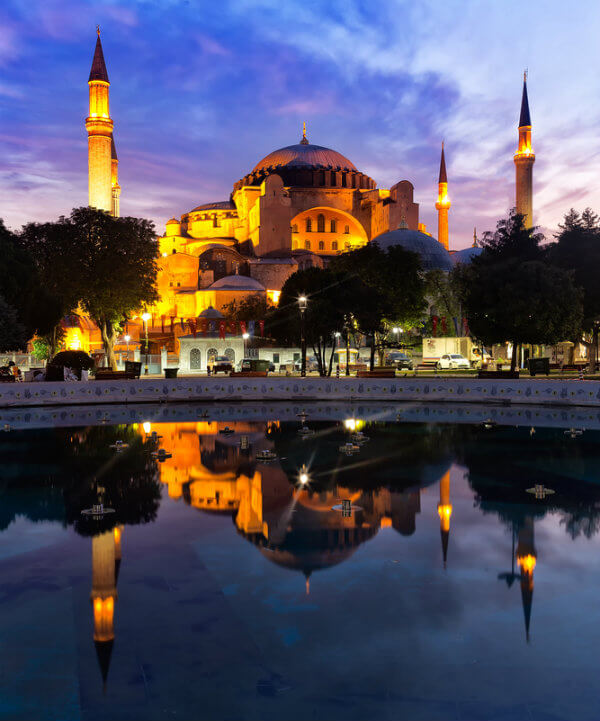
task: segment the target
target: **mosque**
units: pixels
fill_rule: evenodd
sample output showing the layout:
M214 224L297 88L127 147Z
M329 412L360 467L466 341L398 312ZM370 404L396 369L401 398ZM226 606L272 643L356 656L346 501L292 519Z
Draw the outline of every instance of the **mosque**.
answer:
M375 241L383 249L398 245L419 254L424 269L450 271L456 262L466 262L479 251L475 237L474 246L454 253L450 248L448 215L451 206L443 143L441 151L436 208L438 215L437 240L419 220L419 204L414 201L414 186L408 179L401 180L388 189L378 188L377 183L338 151L309 142L305 125L299 142L270 152L233 185L229 198L200 205L168 221L160 242L158 285L160 299L151 309L150 343L179 353L178 327L191 320L194 328L202 317L223 317L229 304L254 295L276 305L283 283L298 269L325 266L331 257ZM89 80L89 117L85 120L88 136L89 182L89 205L119 216L121 189L118 182L118 162L109 107L109 82L99 30ZM531 145L531 126L525 77L519 126L519 145L514 157L516 169L516 208L532 224L532 168L535 158ZM135 322L131 331L136 342Z

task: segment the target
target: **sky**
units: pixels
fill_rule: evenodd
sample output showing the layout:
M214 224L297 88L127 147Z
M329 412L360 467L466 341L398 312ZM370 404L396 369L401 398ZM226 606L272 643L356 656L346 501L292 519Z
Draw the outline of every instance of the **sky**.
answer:
M523 72L527 67L534 153L534 220L550 239L568 208L600 210L599 165L600 137L600 4L595 0L565 1L484 0L320 0L2 0L0 7L0 216L15 230L25 222L51 220L87 203L87 82L99 23L110 83L110 101L119 161L122 214L153 219L161 235L166 221L204 202L228 199L232 186L272 150L299 142L304 120L310 142L338 150L385 189L403 178L413 182L422 222L437 235L436 195L441 140L445 141L450 197L450 248L470 246L475 226L478 234L491 229L514 203L514 164Z

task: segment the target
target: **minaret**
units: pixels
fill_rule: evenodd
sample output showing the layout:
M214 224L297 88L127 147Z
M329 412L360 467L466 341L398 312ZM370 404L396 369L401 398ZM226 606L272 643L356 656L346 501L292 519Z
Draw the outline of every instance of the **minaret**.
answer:
M440 526L444 568L446 568L450 525L450 519L452 512L452 506L450 502L450 471L447 471L440 480L440 502L438 505L438 512L440 519Z
M517 562L520 569L521 591L526 633L526 639L529 643L529 634L534 584L534 571L537 560L537 555L534 543L534 522L532 516L526 516L523 523L518 532L517 558Z
M442 143L439 178L438 181L438 198L435 206L438 211L438 240L448 251L449 247L448 218L448 213L451 203L447 193L447 185L448 187L444 149L444 143Z
M98 25L97 30L98 35L91 69L89 77L89 115L86 119L85 123L88 134L88 168L89 206L112 213L113 209L112 184L112 168L111 151L113 124L109 114L109 82L100 39L100 30Z
M92 590L90 596L93 608L94 630L94 640L103 680L105 687L107 679L114 638L114 606L117 598L116 581L117 560L116 555L118 544L118 554L120 558L120 527L116 544L117 535L113 530L104 532L92 538Z
M533 226L533 195L532 172L535 156L531 143L531 123L527 90L527 75L525 71L524 76L521 110L518 130L519 136L519 142L517 151L514 156L514 161L516 168L516 212L524 216L524 224L527 229Z
M111 215L114 217L120 217L120 197L121 189L118 180L118 160L114 138L111 133L111 188L112 192Z

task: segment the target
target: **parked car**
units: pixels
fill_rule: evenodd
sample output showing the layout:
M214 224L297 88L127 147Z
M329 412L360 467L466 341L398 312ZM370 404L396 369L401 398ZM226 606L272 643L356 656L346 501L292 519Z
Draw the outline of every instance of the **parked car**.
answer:
M397 351L388 353L386 364L395 366L399 369L406 369L413 370L413 360L409 356L404 353Z
M226 373L230 373L233 369L233 363L228 357L224 356L216 356L212 362L209 362L208 366L211 370L212 373L217 373L221 372Z
M470 369L470 364L467 358L459 354L443 354L437 363L437 369Z

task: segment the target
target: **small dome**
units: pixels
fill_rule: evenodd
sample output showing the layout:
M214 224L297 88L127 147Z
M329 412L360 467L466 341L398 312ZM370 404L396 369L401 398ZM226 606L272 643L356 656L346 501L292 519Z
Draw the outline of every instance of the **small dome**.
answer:
M302 168L329 167L345 171L358 171L353 163L336 151L328 148L316 145L299 143L276 150L265 157L253 168L253 173L271 168L286 167Z
M470 263L473 258L479 256L483 252L483 248L472 246L455 252L451 254L452 263L457 264L461 263L466 264Z
M422 266L425 271L437 269L445 271L452 271L453 264L450 254L435 238L420 231L404 228L400 228L382 234L373 239L381 249L385 251L391 247L400 246L409 251L419 254Z
M180 222L177 218L173 217L167 221L166 225L177 224L181 223Z
M242 275L229 275L231 276L226 276L214 282L208 289L212 290L265 291L265 287L256 280L250 277Z
M198 317L201 318L216 319L220 319L224 318L224 315L214 307L210 306L200 313Z

